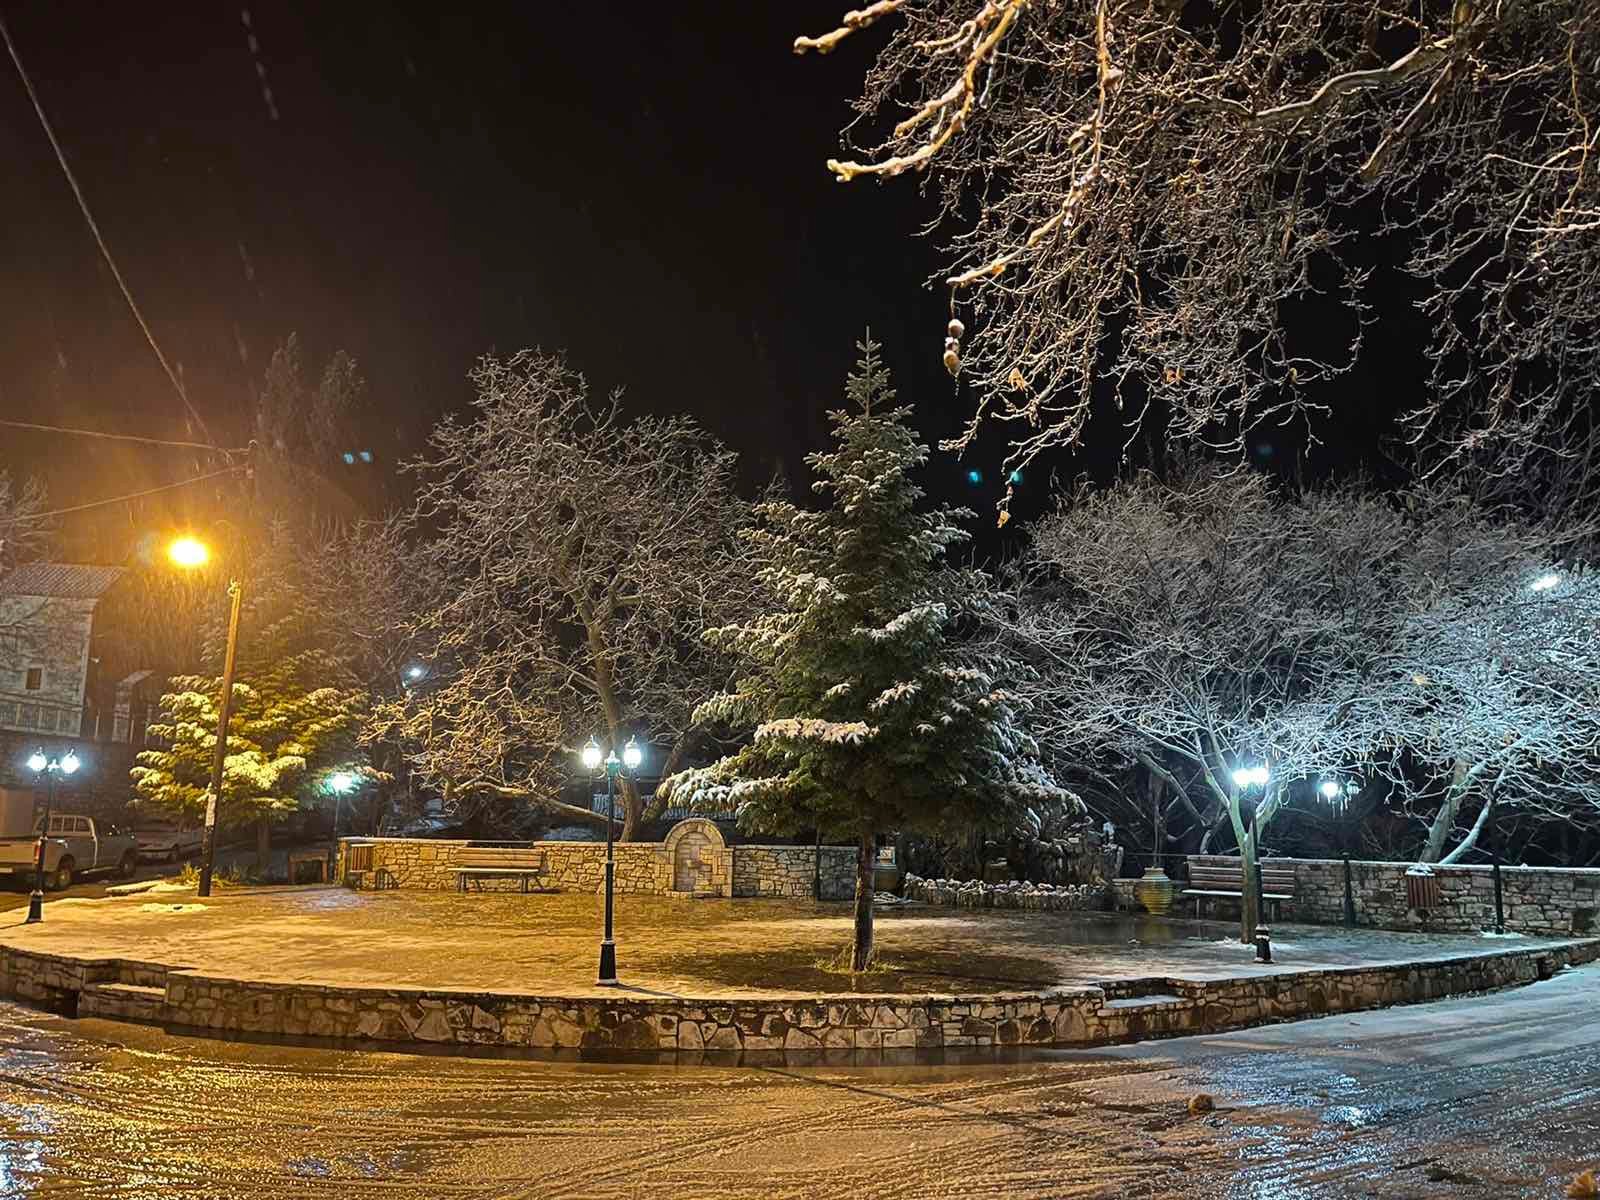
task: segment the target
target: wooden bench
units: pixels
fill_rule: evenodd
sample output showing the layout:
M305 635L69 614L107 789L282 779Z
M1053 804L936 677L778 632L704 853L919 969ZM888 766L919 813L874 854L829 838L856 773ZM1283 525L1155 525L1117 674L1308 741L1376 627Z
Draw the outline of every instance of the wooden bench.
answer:
M469 881L477 882L481 891L481 881L491 878L521 878L523 894L529 892L529 879L536 879L545 874L547 869L544 851L538 849L511 847L465 847L458 851L452 871L456 873L459 891L467 892Z
M1242 859L1232 859L1225 863L1202 862L1191 856L1188 860L1189 880L1181 898L1195 900L1195 914L1197 919L1201 916L1203 903L1208 899L1227 898L1242 901L1244 884ZM1269 860L1261 863L1263 892L1263 900L1272 906L1272 919L1276 921L1280 902L1293 899L1296 877L1293 867L1273 867Z

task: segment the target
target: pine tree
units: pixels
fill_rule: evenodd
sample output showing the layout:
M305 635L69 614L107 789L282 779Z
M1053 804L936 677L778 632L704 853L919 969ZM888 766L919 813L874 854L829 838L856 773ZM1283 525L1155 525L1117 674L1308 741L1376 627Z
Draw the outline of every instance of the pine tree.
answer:
M758 506L758 524L746 533L773 607L746 623L707 631L708 639L736 655L742 670L731 689L704 704L696 717L754 729L748 745L712 765L671 779L670 790L700 806L736 810L742 828L786 835L813 827L829 837L851 837L858 845L852 970L864 970L872 960L875 838L886 829L936 834L1006 823L1029 804L1077 803L1049 780L1038 762L1036 745L1018 723L1013 699L992 679L992 665L962 643L955 625L982 577L946 565L948 550L967 539L957 522L973 514L957 509L918 510L923 493L912 476L928 459L869 336L846 386L847 409L830 412L835 448L807 457L829 506L817 512L774 499Z
M218 817L219 827L232 830L257 825L260 847L266 848L269 827L317 800L326 773L337 765L359 769L355 735L368 698L353 682L337 656L323 645L305 598L294 584L295 562L284 528L274 531L247 585ZM148 729L157 747L140 752L131 771L137 801L189 822L203 818L215 746L221 676L187 675L172 678L157 720ZM220 638L211 636L208 658L221 659Z

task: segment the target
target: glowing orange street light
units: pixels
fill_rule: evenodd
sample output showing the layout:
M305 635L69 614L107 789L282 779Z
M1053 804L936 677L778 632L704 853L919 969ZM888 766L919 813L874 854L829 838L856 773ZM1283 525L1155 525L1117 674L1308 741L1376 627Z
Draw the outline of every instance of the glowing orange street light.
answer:
M241 583L235 580L230 582L228 590L231 602L227 644L219 710L219 721L205 814L198 896L210 896L213 871L217 817L231 710L242 593ZM185 536L175 540L168 546L168 558L184 570L197 568L209 561L210 553L205 544L192 537Z
M203 543L193 537L185 536L174 540L168 547L168 557L174 564L182 568L191 569L203 566L210 558L209 548Z

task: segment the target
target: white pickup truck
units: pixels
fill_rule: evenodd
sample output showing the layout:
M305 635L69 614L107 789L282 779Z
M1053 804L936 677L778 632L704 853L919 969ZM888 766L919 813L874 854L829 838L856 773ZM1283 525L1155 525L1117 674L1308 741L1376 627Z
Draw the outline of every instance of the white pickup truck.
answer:
M55 890L66 888L78 877L99 872L115 872L124 877L132 876L138 864L138 850L133 836L117 827L102 824L96 818L68 813L52 813L45 847L45 877L47 886ZM10 877L30 884L34 877L42 816L31 836L0 839L0 880Z

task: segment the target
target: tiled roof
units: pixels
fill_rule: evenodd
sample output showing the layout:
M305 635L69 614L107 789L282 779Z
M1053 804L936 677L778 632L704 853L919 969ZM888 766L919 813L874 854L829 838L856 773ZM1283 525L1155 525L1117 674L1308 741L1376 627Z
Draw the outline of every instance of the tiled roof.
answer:
M58 598L63 599L93 599L101 596L114 585L124 572L122 567L78 564L35 563L19 567L0 578L0 595Z

